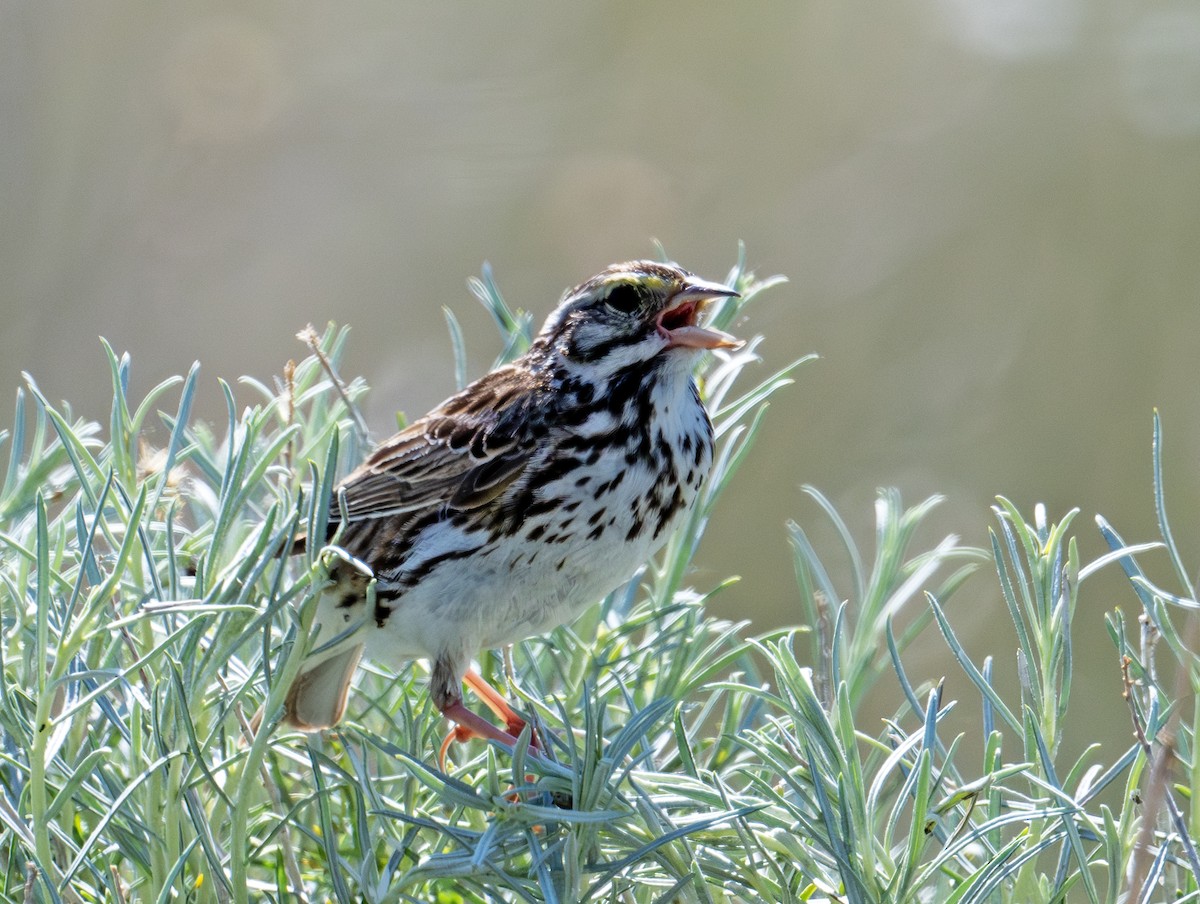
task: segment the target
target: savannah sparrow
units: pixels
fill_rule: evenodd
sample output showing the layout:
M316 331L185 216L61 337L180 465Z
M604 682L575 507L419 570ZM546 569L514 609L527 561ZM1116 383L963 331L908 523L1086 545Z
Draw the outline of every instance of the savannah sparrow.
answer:
M340 482L328 531L356 562L338 561L318 605L319 632L313 653L287 694L284 719L293 727L311 732L332 726L343 716L351 680L361 656L395 666L414 657L432 661L431 694L437 709L459 726L446 740L480 736L512 744L525 723L468 665L478 650L510 644L569 621L622 583L665 542L695 501L712 462L713 432L693 379L697 355L708 349L736 348L735 338L697 323L706 302L738 293L667 263L636 261L612 266L566 293L524 355L474 382L377 448L364 464ZM505 724L505 731L463 706L463 680ZM371 577L376 581L370 612L365 591Z

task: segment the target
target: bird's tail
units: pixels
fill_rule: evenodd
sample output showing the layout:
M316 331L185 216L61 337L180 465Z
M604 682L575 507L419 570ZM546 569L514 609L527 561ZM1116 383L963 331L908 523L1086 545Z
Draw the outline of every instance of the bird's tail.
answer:
M334 727L344 715L352 679L363 651L363 642L358 637L352 637L304 663L303 668L290 687L285 702L283 721L292 727L308 733Z
M285 700L283 721L292 727L310 732L331 728L339 722L345 711L351 682L364 650L361 596L369 576L356 570L347 568L331 587L326 588L318 601L316 617L317 634L315 644L290 687Z

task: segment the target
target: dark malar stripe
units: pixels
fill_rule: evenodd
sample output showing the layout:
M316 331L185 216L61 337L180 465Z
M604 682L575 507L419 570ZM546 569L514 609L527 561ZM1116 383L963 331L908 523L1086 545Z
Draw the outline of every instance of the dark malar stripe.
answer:
M641 335L635 336L631 339L628 335L617 335L610 339L585 349L579 348L574 342L574 335L570 341L570 349L567 356L573 361L585 363L591 363L601 360L609 355L614 350L624 345L633 344L642 339Z

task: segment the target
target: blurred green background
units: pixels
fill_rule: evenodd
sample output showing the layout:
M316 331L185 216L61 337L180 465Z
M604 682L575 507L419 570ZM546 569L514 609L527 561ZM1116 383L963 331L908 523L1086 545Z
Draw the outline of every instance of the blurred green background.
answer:
M763 375L807 351L821 355L773 405L763 439L705 540L701 586L733 572L744 577L717 606L764 629L799 618L783 521L797 517L820 544L833 538L799 484L820 486L869 545L875 486L898 485L909 503L944 492L936 527L983 546L993 494L1006 493L1028 513L1040 499L1055 519L1075 504L1085 560L1102 551L1090 517L1100 511L1132 542L1154 538L1149 444L1152 405L1165 416L1169 499L1180 544L1197 564L1197 346L1200 329L1200 8L1195 3L1061 0L815 0L753 4L311 4L3 3L0 7L0 384L15 390L23 368L82 415L105 418L109 391L98 334L134 356L134 395L202 360L201 411L222 416L217 377L270 376L305 351L292 335L307 323L346 322L355 328L346 369L372 384L367 412L378 439L390 432L397 408L415 417L453 390L452 362L441 307L449 304L464 323L475 377L498 349L493 327L464 286L486 258L509 302L545 315L565 288L613 261L652 254L658 238L677 261L709 278L723 277L742 238L758 274L786 273L791 283L764 296L742 333L765 332ZM1114 579L1085 589L1078 617L1077 694L1096 698L1083 730L1110 719L1114 740L1127 738L1115 657L1101 627L1104 608L1133 601L1129 589ZM1015 675L1011 629L991 579L972 582L950 608L970 648L995 653L1001 679ZM949 675L948 697L972 695L937 639L919 648L912 675Z

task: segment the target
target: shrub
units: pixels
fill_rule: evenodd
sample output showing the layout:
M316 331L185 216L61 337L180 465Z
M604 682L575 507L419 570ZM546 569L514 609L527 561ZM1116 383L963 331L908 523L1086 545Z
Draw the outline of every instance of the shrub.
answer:
M45 901L837 901L864 902L1194 899L1199 868L1189 839L1200 814L1192 800L1195 724L1176 704L1197 681L1193 634L1178 624L1197 598L1167 525L1155 427L1156 492L1163 543L1129 547L1101 520L1111 553L1082 566L1069 531L1074 513L1051 525L1039 507L1031 524L1001 498L989 552L964 548L953 538L913 553L914 536L936 499L906 510L893 490L878 495L874 551L865 556L828 500L809 489L833 525L849 577L843 588L800 526L788 525L810 629L761 633L705 614L720 585L691 590L687 572L714 505L750 449L768 402L800 362L742 389L757 344L706 365L701 378L720 436L717 463L700 505L663 554L576 623L518 645L508 660L486 653L480 668L505 684L549 741L545 758L480 743L458 748L447 775L432 756L447 727L427 698L423 663L386 675L368 665L356 686L349 717L337 731L313 737L277 730L282 695L304 656L329 550L284 556L298 530L325 522L333 483L362 457L367 436L355 407L366 386L337 376L347 330L303 334L312 353L270 386L247 378L237 390L257 400L243 409L223 382L228 419L220 432L191 416L199 369L159 385L135 406L128 393L130 360L106 347L114 394L107 431L48 402L31 378L19 396L0 502L0 818L4 900ZM1081 586L1101 566L1115 562L1129 574L1143 625L1134 633L1118 609L1108 619L1141 740L1112 763L1060 762L1059 742L1072 684L1071 624ZM970 571L990 559L1019 640L1021 699L1007 700L992 686L990 659L976 666L958 642L945 606ZM938 684L911 680L902 661L907 642L932 623L982 699L982 763L964 762L962 736L947 737L942 721L953 705ZM471 286L498 321L505 358L528 343L532 319L507 307L487 272ZM879 680L895 693L896 715L877 733L855 722L864 694ZM744 295L718 311L718 326L731 321L777 280L756 281L740 261L728 278ZM1139 571L1137 555L1165 547L1180 586L1174 593L1155 586ZM460 382L466 378L461 333L449 315ZM1116 813L1096 796L1121 784L1125 797ZM1170 784L1174 761L1187 770L1182 788ZM177 389L173 413L154 412Z

